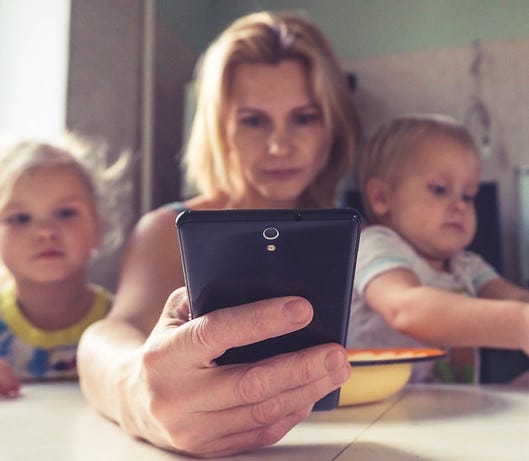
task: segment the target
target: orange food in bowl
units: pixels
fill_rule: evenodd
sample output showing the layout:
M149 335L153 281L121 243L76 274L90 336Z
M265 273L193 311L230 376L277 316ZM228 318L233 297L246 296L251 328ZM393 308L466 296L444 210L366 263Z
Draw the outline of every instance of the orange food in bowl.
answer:
M348 350L349 360L353 368L349 379L341 386L339 401L339 406L343 406L368 403L385 399L401 390L407 384L412 372L413 362L419 360L431 360L444 356L444 351L437 349L372 349L366 350Z

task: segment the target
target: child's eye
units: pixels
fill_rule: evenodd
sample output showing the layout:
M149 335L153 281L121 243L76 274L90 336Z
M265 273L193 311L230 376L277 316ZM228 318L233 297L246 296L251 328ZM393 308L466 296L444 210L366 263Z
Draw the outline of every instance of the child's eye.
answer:
M434 195L441 196L445 194L447 190L445 186L437 184L431 184L427 186L429 187L428 188Z
M319 114L315 112L308 112L304 113L300 113L295 115L294 117L294 121L296 124L303 125L308 125L316 122L319 121Z
M6 222L11 225L20 226L27 224L31 221L31 216L27 213L16 213L7 217Z
M475 199L475 194L463 194L462 198L465 203L474 203Z
M59 209L56 213L56 216L61 219L68 219L78 215L78 210L74 208L65 207L67 208L63 208Z

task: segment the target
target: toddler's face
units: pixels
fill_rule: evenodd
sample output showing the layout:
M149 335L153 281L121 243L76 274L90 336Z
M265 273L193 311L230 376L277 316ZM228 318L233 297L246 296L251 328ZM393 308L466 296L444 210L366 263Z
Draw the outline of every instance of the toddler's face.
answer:
M417 143L412 159L405 163L388 195L388 225L393 228L405 238L436 268L443 269L447 259L466 247L473 239L476 229L476 217L474 199L479 189L480 171L480 162L476 153L455 140L445 136L438 136Z
M74 171L66 167L40 168L26 173L17 180L10 196L5 205L0 211L0 254L4 263L16 280L37 283L60 282L83 274L90 257L91 250L99 245L99 223L94 208L93 199L85 186Z

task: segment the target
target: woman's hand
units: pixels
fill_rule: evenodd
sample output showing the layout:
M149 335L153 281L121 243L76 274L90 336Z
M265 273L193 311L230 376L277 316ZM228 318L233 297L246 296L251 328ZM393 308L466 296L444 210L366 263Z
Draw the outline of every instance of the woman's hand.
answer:
M295 425L309 414L315 402L341 385L349 377L350 369L345 350L339 345L329 344L271 358L251 364L217 366L213 360L229 348L250 343L299 329L307 325L312 319L312 308L306 300L298 298L278 298L213 312L191 321L187 321L188 309L186 293L183 287L172 294L158 323L140 350L134 369L121 386L121 425L129 432L161 447L204 457L220 456L248 450L277 442Z
M7 398L12 398L20 396L20 382L7 362L0 358L0 399Z
M526 388L529 387L529 372L526 371L511 381L510 384L518 387L522 387Z

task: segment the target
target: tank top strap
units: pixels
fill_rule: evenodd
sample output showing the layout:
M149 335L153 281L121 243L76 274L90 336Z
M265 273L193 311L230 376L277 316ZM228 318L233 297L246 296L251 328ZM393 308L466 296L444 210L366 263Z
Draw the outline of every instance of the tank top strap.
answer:
M188 209L182 201L174 201L163 205L163 208L169 209L176 212L177 213L188 210Z

